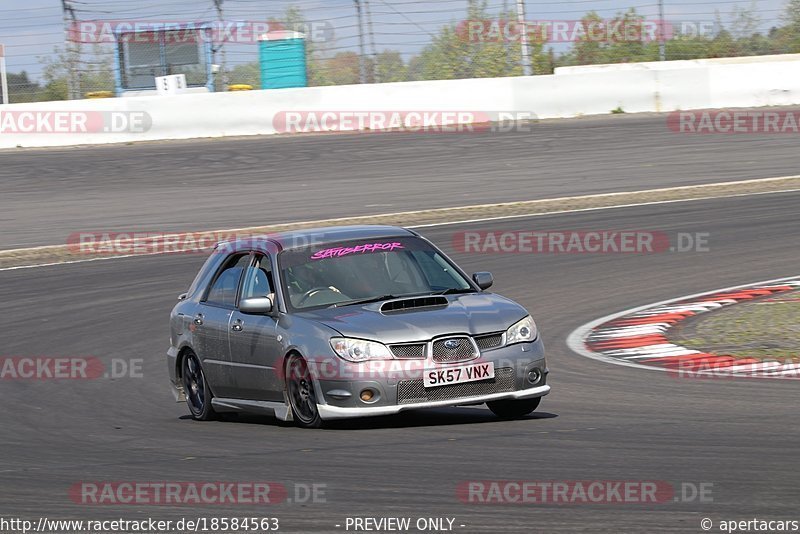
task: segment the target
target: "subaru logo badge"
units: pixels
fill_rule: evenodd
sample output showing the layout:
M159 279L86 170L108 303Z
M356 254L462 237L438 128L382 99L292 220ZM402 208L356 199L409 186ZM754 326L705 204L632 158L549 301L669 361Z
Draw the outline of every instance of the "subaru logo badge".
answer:
M453 350L459 347L461 343L461 341L457 339L450 339L444 342L444 344L445 348L449 350Z

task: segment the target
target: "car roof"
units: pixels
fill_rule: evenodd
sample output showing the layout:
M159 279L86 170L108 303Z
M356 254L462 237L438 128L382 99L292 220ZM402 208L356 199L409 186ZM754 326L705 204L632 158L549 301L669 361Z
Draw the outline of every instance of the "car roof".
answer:
M221 242L218 246L224 243L234 245L254 245L260 242L262 246L253 246L253 248L263 248L264 241L268 241L277 246L278 251L298 248L302 248L359 239L367 240L376 239L383 239L395 237L413 237L418 235L414 232L403 227L383 225L350 225L344 226L320 227L265 234L265 240L257 239L255 235L244 238L236 238Z

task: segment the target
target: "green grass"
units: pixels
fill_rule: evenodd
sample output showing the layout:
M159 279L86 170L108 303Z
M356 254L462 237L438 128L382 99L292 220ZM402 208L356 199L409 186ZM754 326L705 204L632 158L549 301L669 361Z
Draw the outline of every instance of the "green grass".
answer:
M730 306L719 311L713 311L678 324L669 333L670 340L685 347L715 354L757 358L761 360L771 360L800 362L800 291L778 295Z

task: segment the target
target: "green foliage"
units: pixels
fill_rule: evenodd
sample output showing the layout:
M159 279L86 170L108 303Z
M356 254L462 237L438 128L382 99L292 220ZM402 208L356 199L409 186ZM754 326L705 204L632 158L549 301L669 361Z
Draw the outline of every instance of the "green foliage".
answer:
M377 55L376 60L377 81L382 83L406 81L408 74L408 70L399 51L385 50Z
M230 85L237 84L247 84L252 86L256 89L261 89L260 70L260 64L256 61L248 63L236 65L230 72L228 77Z
M69 61L66 53L56 48L53 56L38 58L43 65L43 72L42 76L44 84L39 99L43 101L68 99L68 67ZM87 65L83 64L78 77L78 90L82 97L88 92L101 91L114 91L114 78L110 56L104 59ZM94 50L94 57L102 57L98 50Z
M753 4L749 9L737 5L731 14L732 21L729 28L724 28L718 13L716 25L720 30L714 35L674 35L665 42L666 60L675 60L762 55L800 52L800 0L791 0L786 17L789 22L785 27L773 28L766 36L757 32L760 22ZM558 65L608 64L613 63L657 61L659 57L659 43L653 40L643 39L618 42L588 40L578 41L569 52L558 58ZM615 18L627 27L640 25L644 19L632 9L627 12L618 14ZM602 21L596 13L590 12L582 20L585 25ZM796 29L791 29L792 19L797 23Z
M521 58L521 38L503 39L502 33L492 32L493 24L497 24L496 20L487 12L486 1L470 0L467 17L470 24L480 22L487 31L476 35L469 31L466 25L452 25L441 28L439 34L432 37L432 41L409 65L410 78L424 80L516 76L522 75ZM541 40L530 39L529 47L534 74L551 74L554 63L552 51L545 51ZM513 13L504 13L498 18L504 21L517 19Z
M15 103L34 102L39 100L41 96L41 88L38 83L30 80L27 72L23 70L19 73L8 73L7 78L9 94L9 99L11 103Z
M339 52L325 62L323 74L327 85L340 85L355 84L359 83L360 75L359 56L354 52L346 51L348 52Z

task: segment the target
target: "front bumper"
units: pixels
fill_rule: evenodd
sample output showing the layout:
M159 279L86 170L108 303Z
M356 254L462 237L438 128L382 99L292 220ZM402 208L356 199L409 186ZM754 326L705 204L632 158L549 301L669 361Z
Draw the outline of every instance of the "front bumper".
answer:
M407 368L397 374L381 368L373 374L366 368L357 365L347 368L346 376L315 376L319 413L323 419L330 419L387 415L414 409L477 404L499 400L526 399L540 397L549 393L550 388L547 384L548 371L541 338L533 342L507 346L482 352L479 359L449 364L439 364L438 368L444 370L449 367L467 365L479 362L493 362L495 366L495 379L425 388L422 379L422 372L414 368L411 373ZM367 401L360 399L360 393L367 389L372 391L374 397ZM433 365L432 361L414 360L426 370ZM539 379L533 380L528 378L534 371ZM396 359L386 365L398 364Z
M345 408L321 404L317 405L320 416L323 420L376 416L397 414L402 411L409 410L427 408L455 406L466 404L478 404L497 400L516 399L526 399L546 396L550 391L550 385L544 385L539 387L510 392L492 394L477 397L473 396L464 398L438 401L429 401L420 403L384 406L364 407L351 407Z

